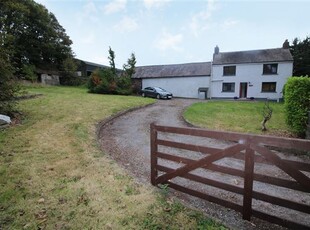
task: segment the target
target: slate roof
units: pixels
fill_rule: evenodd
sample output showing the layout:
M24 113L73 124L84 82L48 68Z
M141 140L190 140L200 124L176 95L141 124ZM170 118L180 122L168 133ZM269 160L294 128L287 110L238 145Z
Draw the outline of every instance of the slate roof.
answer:
M228 64L251 63L273 62L293 61L293 58L289 50L290 49L277 48L275 49L251 50L249 51L227 52L221 52L217 54L214 54L213 60L213 64L215 65Z
M146 78L154 78L175 77L180 77L201 76L210 76L211 74L211 62L202 62L198 63L192 63L180 64L162 65L144 66L136 67L136 71L134 75L133 74L133 78L139 78L137 79Z
M108 66L100 64L87 61L81 60L79 61L86 63L84 64L97 67L104 68L110 68Z

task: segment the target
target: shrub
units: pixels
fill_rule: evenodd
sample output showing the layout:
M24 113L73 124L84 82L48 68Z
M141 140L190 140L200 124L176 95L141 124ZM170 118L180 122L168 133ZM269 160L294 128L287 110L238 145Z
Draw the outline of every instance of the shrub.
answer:
M293 77L289 78L285 86L285 93L284 97L285 99L286 121L291 130L295 133L301 137L304 137L306 132L308 116L308 112L310 109L310 78L306 77Z
M88 82L88 88L90 93L108 94L112 94L129 95L132 93L131 78L125 75L118 76L113 73L111 69L110 69L104 68L106 69L98 69L92 73Z
M109 81L111 78L111 74L113 73L109 70L111 69L98 69L94 71L90 77L88 83L88 88L90 93L96 93L103 94L108 93L110 92L109 87L110 89L110 85Z
M8 115L10 116L14 115L17 97L20 90L20 87L13 75L13 69L9 62L7 60L6 52L0 48L0 114Z
M60 84L62 85L71 86L77 86L86 85L86 84L88 80L88 78L85 78L76 76L66 75L62 75L59 80L60 80Z

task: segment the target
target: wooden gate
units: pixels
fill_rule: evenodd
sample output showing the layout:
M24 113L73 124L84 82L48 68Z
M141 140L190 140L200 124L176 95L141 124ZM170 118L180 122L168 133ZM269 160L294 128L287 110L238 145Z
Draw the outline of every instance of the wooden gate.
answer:
M257 210L253 208L252 201L262 201L274 205L297 211L310 218L310 172L310 164L300 161L284 159L280 157L277 151L278 148L285 149L301 150L310 153L310 141L297 139L273 137L267 136L244 134L230 132L212 131L203 129L171 127L156 125L153 123L151 126L151 181L152 185L165 184L172 188L183 192L235 210L242 213L243 219L250 220L251 215L289 228L310 229L308 224L300 223L277 216L265 213L263 210ZM223 199L215 195L211 195L207 192L202 192L175 182L176 177L196 182L202 186L210 186L234 193L242 195L242 203L240 204ZM229 141L230 144L224 148L217 148L171 140L171 138L165 138L165 135L176 135L209 138L218 140ZM256 183L262 183L287 189L287 191L307 197L306 201L299 202L274 195L267 194L261 191L255 191L252 185ZM243 181L243 187L208 178L191 171L196 170L206 170L241 178ZM272 165L285 172L286 178L279 178L275 175L266 175L255 172L255 165L261 165L263 164ZM217 164L215 163L223 158L227 158L244 162L244 169L233 168ZM196 159L168 153L163 151L164 148L180 151L186 151L197 152L203 155L200 159ZM159 164L163 161L169 162L180 165L177 167L170 167L169 164Z

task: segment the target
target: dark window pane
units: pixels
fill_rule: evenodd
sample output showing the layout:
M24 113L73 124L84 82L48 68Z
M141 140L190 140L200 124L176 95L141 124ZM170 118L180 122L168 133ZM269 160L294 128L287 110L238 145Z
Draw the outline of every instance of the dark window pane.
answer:
M277 74L277 72L278 64L264 64L263 67L263 74Z
M224 66L223 69L223 75L226 76L232 76L236 75L236 66Z
M223 83L222 87L222 91L225 92L235 92L235 83Z
M276 82L263 82L262 85L262 92L276 92Z

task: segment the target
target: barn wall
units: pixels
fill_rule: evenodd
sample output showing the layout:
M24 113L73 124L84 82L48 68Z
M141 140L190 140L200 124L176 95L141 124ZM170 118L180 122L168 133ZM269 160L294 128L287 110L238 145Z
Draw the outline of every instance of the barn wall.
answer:
M174 97L193 98L199 98L203 99L204 98L204 94L202 93L198 94L198 89L202 87L207 88L209 87L210 83L210 76L197 76L193 77L184 77L162 78L151 78L143 79L142 82L142 88L153 86L151 87L159 87L163 88L172 93Z

